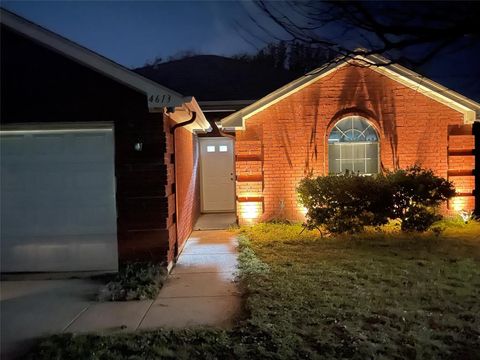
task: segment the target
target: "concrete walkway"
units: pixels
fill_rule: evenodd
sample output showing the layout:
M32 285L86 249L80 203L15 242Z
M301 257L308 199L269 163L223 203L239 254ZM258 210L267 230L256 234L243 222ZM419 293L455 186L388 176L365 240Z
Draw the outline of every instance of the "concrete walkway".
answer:
M235 226L237 221L235 213L207 213L201 215L198 219L194 227L194 230L210 230L227 229L231 226Z
M156 300L124 302L109 302L99 303L92 300L100 287L99 283L85 279L26 281L9 281L1 283L1 359L10 359L22 354L37 337L60 332L90 332L133 331L139 329L150 329L160 327L182 327L203 325L229 327L240 310L240 294L233 280L237 265L236 240L233 234L224 230L193 231L176 265Z

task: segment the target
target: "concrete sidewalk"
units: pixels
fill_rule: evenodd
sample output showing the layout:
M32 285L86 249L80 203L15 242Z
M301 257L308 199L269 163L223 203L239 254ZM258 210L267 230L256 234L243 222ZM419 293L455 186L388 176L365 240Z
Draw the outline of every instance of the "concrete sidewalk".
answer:
M9 359L22 354L36 337L63 332L90 332L133 331L139 329L150 329L160 327L181 327L202 325L229 327L240 310L241 301L239 291L233 281L237 263L237 243L234 234L224 230L196 231L192 233L176 265L156 300L100 303L92 301L101 285L94 281L85 279L28 281L12 281L2 282L1 303L1 359Z

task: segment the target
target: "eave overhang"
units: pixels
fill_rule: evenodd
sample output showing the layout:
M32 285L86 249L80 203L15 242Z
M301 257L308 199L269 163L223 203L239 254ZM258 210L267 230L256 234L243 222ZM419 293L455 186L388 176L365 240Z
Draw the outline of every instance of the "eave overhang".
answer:
M392 64L386 59L380 56L364 56L358 55L353 58L340 58L312 71L280 88L241 110L230 115L221 120L221 125L223 129L234 130L244 130L246 120L283 99L347 65L354 65L367 67L437 101L463 114L465 124L471 124L476 121L480 121L480 104L433 81L398 64Z

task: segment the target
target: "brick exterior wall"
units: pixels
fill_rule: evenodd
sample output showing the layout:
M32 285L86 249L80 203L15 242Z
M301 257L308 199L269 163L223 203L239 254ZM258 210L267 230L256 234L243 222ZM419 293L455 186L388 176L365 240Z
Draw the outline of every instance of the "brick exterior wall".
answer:
M178 248L181 249L189 236L197 219L200 214L200 196L199 173L199 160L198 137L183 128L178 128L175 133L175 140L176 184L177 206L177 224Z
M164 262L168 264L172 262L191 232L199 213L199 192L197 136L180 127L175 132L175 143L170 130L176 123L166 115L158 114L147 114L139 121L126 122L116 127L117 187L119 251L121 261L130 261L135 260ZM134 144L140 141L143 145L142 151L135 151Z
M236 131L237 212L240 224L275 218L303 220L303 212L298 203L295 189L299 181L307 174L328 175L328 138L330 130L339 119L351 115L361 115L376 127L380 137L381 169L403 168L415 164L432 169L438 175L450 178L459 185L459 189L465 199L452 201L449 207L473 209L474 199L472 195L473 173L472 155L474 139L470 126L463 125L463 115L452 109L368 68L348 65L296 92L265 109L246 120L246 129ZM256 175L254 183L247 175Z
M167 237L168 246L166 256L167 263L169 264L174 260L176 253L177 230L176 223L176 201L175 178L175 167L174 160L172 156L174 153L174 141L173 136L171 133L171 128L175 125L174 121L164 114L164 128L166 140L166 150L164 154L164 161L166 165L167 173L166 184L166 195L168 202L168 210L167 225L168 239Z

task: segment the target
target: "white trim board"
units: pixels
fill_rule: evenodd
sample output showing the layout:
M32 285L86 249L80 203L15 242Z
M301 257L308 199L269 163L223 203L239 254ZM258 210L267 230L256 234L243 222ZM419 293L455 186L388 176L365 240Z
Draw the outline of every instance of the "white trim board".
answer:
M380 56L364 56L358 55L353 59L338 59L331 63L323 66L312 71L271 93L254 103L235 113L228 116L221 120L222 129L245 129L245 121L249 118L271 106L285 98L299 91L313 83L341 68L352 63L362 66L367 66L371 69L414 90L450 107L451 108L463 114L465 124L471 124L475 121L479 121L480 115L480 104L457 93L398 64L389 64L388 60Z

